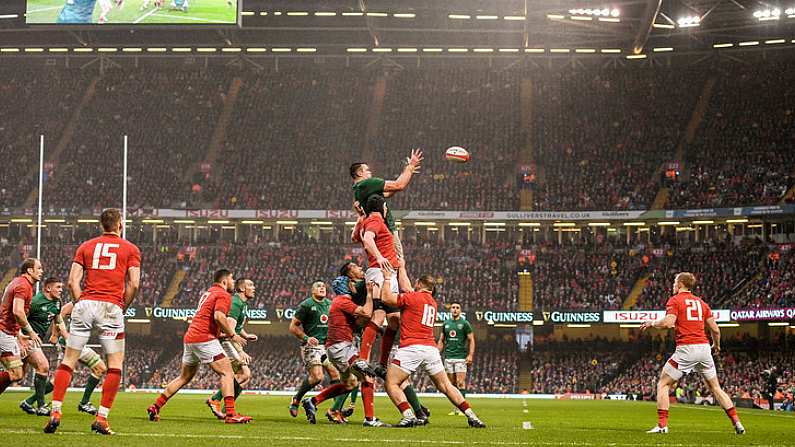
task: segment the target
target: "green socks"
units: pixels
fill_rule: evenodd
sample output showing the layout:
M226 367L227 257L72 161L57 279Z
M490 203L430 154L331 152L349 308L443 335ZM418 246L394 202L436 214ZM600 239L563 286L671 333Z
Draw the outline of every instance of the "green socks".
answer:
M92 394L94 390L100 382L100 378L95 377L93 374L90 374L88 378L83 396L80 403L85 404L89 403Z
M300 402L306 393L310 391L314 388L314 385L311 385L308 378L305 378L304 380L297 391L296 396L295 394L294 399Z
M332 411L341 411L344 406L346 400L350 393L345 393L335 398L334 403L331 408Z
M34 393L26 399L26 402L32 406L36 402L39 408L45 405L45 401L44 397L49 391L47 391L48 379L48 375L41 375L37 373L34 376ZM50 391L53 389L50 386Z
M407 400L411 406L415 414L423 414L420 403L417 395L415 391L411 385L409 385L403 390Z

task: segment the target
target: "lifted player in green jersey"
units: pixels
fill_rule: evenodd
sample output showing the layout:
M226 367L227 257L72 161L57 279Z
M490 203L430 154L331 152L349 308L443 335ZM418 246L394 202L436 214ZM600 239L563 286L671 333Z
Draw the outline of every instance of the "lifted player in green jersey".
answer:
M255 341L259 338L254 334L247 333L244 328L248 312L248 300L254 298L256 288L252 280L244 277L236 280L235 285L235 293L232 297L232 302L230 310L227 316L230 326L234 327L234 332L249 341ZM244 351L242 346L228 339L224 339L221 343L226 355L230 358L235 375L234 386L234 398L237 399L245 386L249 383L252 375L249 366L252 358ZM223 395L220 389L206 401L212 412L219 419L225 419L226 411L222 403Z
M331 304L331 300L327 298L326 284L320 280L312 284L310 297L301 302L296 310L289 327L289 332L301 341L301 356L308 373L291 402L289 409L291 416L296 417L299 411L299 406L303 396L322 381L325 369L332 384L340 382L340 374L327 357L325 346L328 331L329 311Z
M471 324L461 317L461 304L453 301L450 308L452 318L445 320L443 324L443 329L438 341L438 348L444 358L445 369L449 379L461 392L464 397L466 396L466 381L467 367L473 363L475 348L475 338ZM460 415L463 414L456 409L447 415Z
M28 315L28 321L41 340L47 340L52 324L64 325L60 315L61 307L61 297L63 289L63 282L56 278L50 277L45 280L42 291L33 296ZM49 361L40 346L31 346L24 360L25 367L30 366L34 368L34 391L32 395L21 402L19 406L25 413L46 416L50 415L50 410L45 403L45 395L52 391L54 385L48 380L49 370ZM33 408L35 403L38 408Z

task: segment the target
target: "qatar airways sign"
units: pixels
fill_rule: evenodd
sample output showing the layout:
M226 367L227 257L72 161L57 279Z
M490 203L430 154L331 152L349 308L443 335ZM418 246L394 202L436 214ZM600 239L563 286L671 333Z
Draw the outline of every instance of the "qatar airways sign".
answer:
M731 319L735 321L780 321L795 320L795 308L769 308L767 309L749 309L733 310L731 313Z
M603 311L603 321L606 323L640 323L657 320L666 316L666 310L623 310L619 311ZM731 311L724 309L711 310L716 322L726 322L731 321Z

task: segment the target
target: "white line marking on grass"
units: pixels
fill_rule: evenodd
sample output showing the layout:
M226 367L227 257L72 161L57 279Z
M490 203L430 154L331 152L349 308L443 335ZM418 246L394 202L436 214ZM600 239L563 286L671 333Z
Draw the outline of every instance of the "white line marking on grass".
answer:
M137 19L132 23L137 24L148 17L152 15L159 10L157 9L159 8L153 8L153 9L149 11L145 14Z
M187 16L180 16L168 14L163 14L159 13L154 16L161 17L183 20L188 20L204 22L213 23L233 23L229 22L220 20L215 20L195 17Z
M30 14L48 11L53 10L60 9L63 7L61 6L56 6L54 7L50 7L35 9L27 11L26 14Z
M520 441L473 441L469 440L463 441L441 440L406 439L358 438L328 438L324 441L356 443L383 443L407 445L416 444L439 445L484 445L507 446L524 446L528 444L550 446L580 446L584 447L610 445L608 446L636 447L638 443L602 443L580 442L560 442L536 440L519 442ZM148 438L197 439L206 439L251 440L251 435L196 434L153 433L115 433L115 437ZM317 441L317 437L287 436L268 436L269 441ZM39 430L24 430L0 429L0 433L25 435L40 434ZM55 435L68 436L78 436L85 437L87 433L83 431L66 431L60 430ZM744 447L741 445L719 443L721 444L706 444L700 441L699 446L711 446ZM692 447L693 443L681 444L664 443L666 447ZM757 447L779 447L765 444L753 444ZM649 436L649 438L659 438L659 436Z

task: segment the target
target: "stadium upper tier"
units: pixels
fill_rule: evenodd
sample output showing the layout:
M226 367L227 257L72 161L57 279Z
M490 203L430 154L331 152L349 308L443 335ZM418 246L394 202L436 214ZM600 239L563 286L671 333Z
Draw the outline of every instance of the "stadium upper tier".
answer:
M270 71L209 67L205 69L167 65L143 68L108 68L101 73L54 67L37 70L0 69L0 91L13 100L0 103L0 208L33 207L36 198L39 134L46 137L44 210L82 210L122 205L122 135L129 135L129 207L229 209L350 209L351 197L348 167L352 161L369 161L376 176L395 178L412 147L425 149L426 161L407 191L391 199L395 210L614 210L773 204L792 199L795 174L792 70L773 64L750 68L725 65L714 71L659 68L560 70L414 68L399 70L330 69L317 66ZM445 162L443 151L454 144L466 147L473 157L467 165Z

